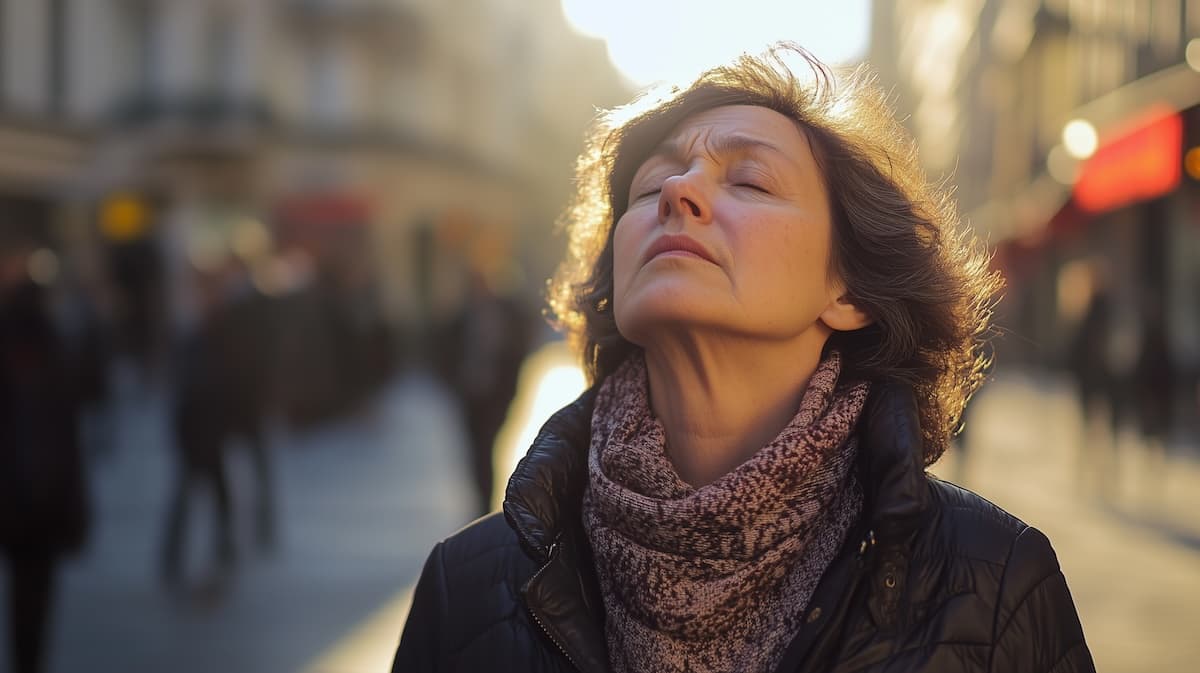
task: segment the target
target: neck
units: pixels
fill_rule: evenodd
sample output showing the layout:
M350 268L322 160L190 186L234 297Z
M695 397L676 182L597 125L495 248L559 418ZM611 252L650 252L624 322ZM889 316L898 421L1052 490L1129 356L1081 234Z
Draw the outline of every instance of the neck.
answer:
M680 478L695 487L706 485L732 471L778 435L794 417L810 379L819 363L821 349L828 335L808 333L792 341L750 342L736 339L672 342L645 349L651 408L665 429L668 454Z

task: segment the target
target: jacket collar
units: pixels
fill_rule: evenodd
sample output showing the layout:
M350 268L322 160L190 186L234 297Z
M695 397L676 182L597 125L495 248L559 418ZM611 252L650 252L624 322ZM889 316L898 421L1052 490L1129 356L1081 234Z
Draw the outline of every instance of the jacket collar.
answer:
M510 526L515 530L526 553L541 564L548 560L550 551L567 527L578 525L580 502L587 478L586 465L595 392L594 387L554 415L546 422L509 481L503 509ZM899 384L875 384L859 421L860 444L859 467L867 497L865 510L879 539L898 539L915 529L929 505L924 473L923 440L919 424L916 400L911 387Z
M581 501L587 478L587 457L596 388L591 389L547 420L525 457L520 461L507 486L503 512L526 554L543 567L523 588L526 602L537 621L568 658L582 671L607 671L607 663L600 608L586 540L581 530ZM866 497L864 511L867 523L881 543L897 545L919 526L930 506L924 471L923 445L915 397L910 387L896 384L875 384L859 420L859 472Z
M902 540L918 527L930 505L924 462L924 442L920 426L916 398L911 387L903 384L874 384L859 421L859 465L866 496L865 511L878 539L887 543Z
M506 519L516 533L524 551L538 563L547 563L554 545L560 540L565 528L575 525L579 520L581 501L587 478L587 457L596 387L592 387L569 405L554 414L542 427L526 455L519 463L508 483L503 508Z
M536 622L576 668L585 673L603 673L609 670L603 626L603 610L588 545L581 524L581 501L587 477L587 457L595 392L594 388L549 419L510 478L503 507L504 514L525 552L542 567L522 588L522 595Z

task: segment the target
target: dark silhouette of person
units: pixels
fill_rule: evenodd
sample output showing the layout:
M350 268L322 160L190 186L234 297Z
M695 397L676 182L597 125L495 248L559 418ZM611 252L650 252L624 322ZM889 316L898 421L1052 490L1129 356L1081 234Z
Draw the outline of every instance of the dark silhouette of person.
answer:
M270 314L265 298L245 287L230 297L224 276L202 277L199 284L201 316L196 328L184 338L178 352L173 418L174 437L179 453L178 475L168 508L161 560L163 577L169 587L178 587L182 581L182 556L192 492L206 488L214 499L216 517L213 546L217 580L227 580L235 561L232 497L228 477L227 454L229 441L240 436L246 440L257 481L256 531L260 548L273 547L275 534L271 471L261 424L269 399L273 369L270 342Z
M496 291L482 273L476 271L471 274L469 291L460 311L439 336L435 345L441 370L458 402L466 428L470 454L469 460L476 493L478 514L485 514L491 510L494 485L493 446L516 393L520 366L530 347L531 331L527 313L516 298Z
M226 417L224 421L225 441L240 437L249 453L256 482L256 496L254 514L256 539L260 549L269 550L276 544L273 475L263 424L269 409L275 401L278 362L275 349L276 306L272 299L255 289L243 274L215 315L215 337Z
M1156 297L1145 300L1145 327L1142 337L1134 375L1136 383L1138 405L1137 410L1140 429L1144 438L1162 442L1166 440L1170 427L1173 384L1173 366L1166 326L1166 318L1161 308L1161 303Z
M69 359L73 364L73 378L81 407L80 428L85 453L98 458L106 458L114 450L112 418L105 406L109 393L109 367L112 354L111 345L111 326L107 324L97 307L94 295L80 287L77 281L74 289L62 296L57 313L62 345L67 349Z
M1112 308L1110 295L1106 289L1100 288L1094 293L1072 340L1069 361L1079 400L1085 418L1091 418L1099 404L1107 400L1111 378L1108 371L1107 354Z
M1110 494L1115 485L1115 443L1124 411L1125 392L1121 388L1120 376L1111 369L1109 356L1113 338L1112 325L1114 307L1110 289L1101 281L1095 288L1081 321L1069 345L1068 365L1075 384L1083 421L1083 430L1077 468L1080 480L1091 474L1104 494ZM1107 441L1098 441L1093 435L1095 421L1107 409L1111 436Z
M339 256L319 261L312 282L284 300L287 323L293 327L280 337L283 354L281 402L287 419L295 427L307 427L354 412L383 386L396 367L393 334L379 309L377 280L373 268L343 250Z
M5 268L0 279L0 551L6 563L8 576L8 608L12 662L14 673L34 673L43 669L45 646L56 585L56 566L63 556L81 549L86 540L90 517L79 433L80 392L73 378L69 353L45 304L44 290L21 273L22 257L17 254L0 261Z
M113 244L108 248L108 266L114 291L117 299L115 320L119 346L137 365L145 380L153 379L161 359L163 338L164 286L164 261L158 238L152 234L137 239Z

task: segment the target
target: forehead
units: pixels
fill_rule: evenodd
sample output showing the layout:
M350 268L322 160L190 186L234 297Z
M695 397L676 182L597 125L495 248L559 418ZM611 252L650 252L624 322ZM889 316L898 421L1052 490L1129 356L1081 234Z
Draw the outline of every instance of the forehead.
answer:
M718 153L725 151L754 149L775 150L794 160L812 155L806 135L794 120L772 109L750 105L728 105L713 108L689 115L670 132L653 154L673 154L686 155L701 149Z

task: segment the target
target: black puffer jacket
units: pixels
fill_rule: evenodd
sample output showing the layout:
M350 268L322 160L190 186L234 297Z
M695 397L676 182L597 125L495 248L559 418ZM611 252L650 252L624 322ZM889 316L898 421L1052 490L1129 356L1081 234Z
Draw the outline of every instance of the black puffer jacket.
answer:
M868 494L862 519L851 531L844 548L825 573L808 606L807 622L790 646L778 670L828 673L853 671L1067 673L1095 671L1066 582L1046 536L976 495L924 473L915 402L909 390L877 386L860 421L860 476ZM392 672L557 671L607 672L602 603L580 516L593 395L588 393L549 420L510 480L502 517L492 514L435 546L425 565Z

